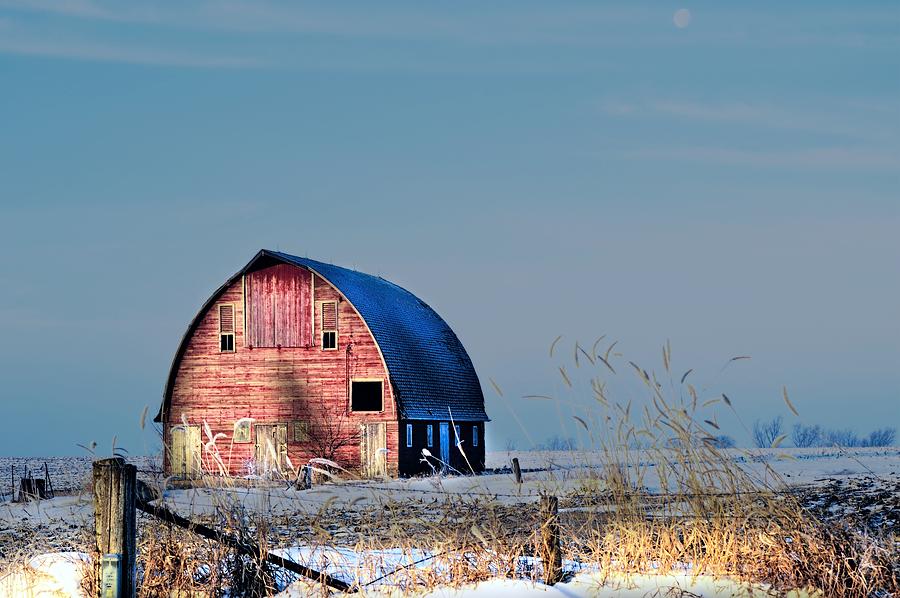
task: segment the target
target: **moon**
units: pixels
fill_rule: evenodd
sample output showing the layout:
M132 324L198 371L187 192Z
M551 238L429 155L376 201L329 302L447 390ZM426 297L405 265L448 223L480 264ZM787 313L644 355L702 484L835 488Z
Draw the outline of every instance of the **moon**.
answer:
M676 11L673 16L673 21L676 27L680 29L684 29L690 24L692 17L691 13L687 8L683 8Z

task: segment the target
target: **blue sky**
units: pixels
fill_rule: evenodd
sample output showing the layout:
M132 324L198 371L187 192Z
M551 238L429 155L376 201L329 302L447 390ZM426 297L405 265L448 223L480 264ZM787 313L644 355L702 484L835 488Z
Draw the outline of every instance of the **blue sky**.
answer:
M452 3L94 2L86 0L0 1L0 283L2 401L9 428L0 441L2 454L69 454L93 440L108 452L112 439L136 453L152 450L154 439L137 426L144 405L155 411L176 342L202 301L261 247L289 251L383 275L420 295L450 322L473 357L488 396L490 448L530 443L507 410L515 409L534 440L575 432L568 415L522 394L581 395L563 385L547 346L560 333L568 356L576 338L589 346L601 333L618 340L623 357L659 369L661 345L670 338L677 370L695 369L695 380L710 396L727 391L746 422L787 412L780 395L785 384L804 421L861 430L896 424L900 389L900 7L895 3L456 2ZM723 413L725 430L746 442L740 423ZM690 24L677 28L672 17L681 7L690 10ZM621 382L621 399L640 398L637 387ZM721 367L733 355L752 355L748 360ZM490 377L505 391L501 400L488 385Z

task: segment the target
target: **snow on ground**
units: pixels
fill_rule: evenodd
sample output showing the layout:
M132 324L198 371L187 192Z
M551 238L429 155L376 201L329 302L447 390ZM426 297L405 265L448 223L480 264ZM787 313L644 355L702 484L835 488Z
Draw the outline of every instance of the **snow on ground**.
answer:
M600 480L603 475L603 455L595 452L540 452L488 453L488 467L499 470L515 455L524 469L524 483L519 487L511 473L490 473L479 476L461 476L337 482L315 486L312 490L299 492L288 487L166 490L164 500L182 513L212 514L223 497L235 498L251 511L287 514L302 512L312 515L325 506L358 509L370 508L388 499L416 499L427 502L456 499L491 500L507 505L537 502L542 492L563 495L584 488L586 479ZM795 449L729 450L732 458L763 483L780 488L782 482L791 486L816 484L824 480L847 479L864 476L895 480L900 476L900 448L858 448L854 449ZM649 492L659 491L651 472L643 478ZM783 481L774 480L769 468L778 473Z
M37 478L45 478L45 464L55 494L70 494L77 493L89 488L92 463L92 456L81 457L33 457L29 458L11 457L0 457L0 473L6 476L5 481L0 481L0 500L9 500L12 484L19 484L19 478L26 476L26 472ZM140 470L160 469L160 457L142 457L129 457L128 461L136 465Z
M694 598L768 598L772 595L762 585L750 586L728 580L714 579L708 576L668 575L604 576L598 573L576 575L572 580L551 586L536 582L503 578L492 579L475 584L467 584L456 587L444 586L417 591L407 591L394 587L383 586L364 590L358 595L365 596L391 598L400 596L422 598L496 598L642 598L676 596L690 596ZM321 587L311 582L299 581L275 596L275 598L301 598L323 595ZM790 592L787 598L807 598L808 594L804 592ZM328 595L336 596L341 594L333 593Z
M809 484L823 478L850 477L867 474L887 477L900 475L900 447L841 448L828 448L730 449L723 451L762 481L772 483L772 479L766 468L767 463L790 485ZM549 469L561 475L574 470L588 471L592 469L600 470L604 466L605 457L602 453L594 451L506 451L487 453L486 466L493 469L508 468L513 457L518 458L522 469ZM652 469L655 457L647 452L638 450L631 453ZM652 476L648 476L647 483L652 482Z
M164 489L163 505L189 517L214 516L217 506L228 503L287 522L274 539L276 548L307 544L301 524L321 511L334 513L336 523L332 535L333 563L345 562L340 568L346 575L358 561L346 547L354 544L361 531L346 532L348 518L361 513L379 511L386 500L398 501L408 508L410 521L433 510L434 501L459 501L494 500L515 510L516 505L535 503L543 490L562 496L593 483L602 488L603 454L588 452L511 452L488 453L488 466L493 470L481 476L460 476L388 480L347 481L318 485L308 491L297 491L286 484L263 487L219 489ZM15 504L7 502L0 504L0 570L16 572L1 578L7 587L20 582L23 574L36 575L43 565L28 562L28 557L42 552L87 551L93 523L92 502L84 484L90 469L90 461L75 458L69 466L60 461L52 471L67 471L74 494L61 495L55 480L58 496L50 500ZM808 493L836 496L858 511L853 494L848 500L832 490L835 483L866 486L870 483L900 488L900 448L833 449L731 450L730 455L756 477L772 482L767 469L772 467L788 485L809 486ZM594 572L577 571L576 579L550 589L523 581L499 580L471 588L443 589L432 596L495 595L576 596L597 594L599 581ZM639 583L643 593L636 594L604 586L609 596L645 596L648 584L674 579L653 577ZM520 458L525 480L520 488L505 468L513 456ZM294 548L292 556L302 560L316 557L308 549ZM646 482L653 492L652 464L648 454ZM395 555L368 554L370 560L390 562ZM711 596L723 594L705 593L681 584L683 588L700 595ZM702 578L697 583L713 583Z
M604 461L603 453L584 451L511 451L487 453L487 468L501 471L478 476L460 476L338 482L319 485L308 491L299 492L285 485L262 488L256 487L221 489L165 489L165 501L181 512L201 514L213 512L220 496L227 495L239 499L250 508L274 512L294 512L299 509L314 513L325 504L350 503L361 508L377 504L385 498L419 498L427 501L461 497L482 498L496 497L498 502L508 504L536 501L543 490L561 494L582 487L585 479L602 477ZM900 476L900 448L731 449L728 453L761 481L772 483L768 465L789 485L812 484L825 479L851 478L868 475L888 479ZM69 492L57 491L58 495L80 493L85 497L63 496L38 503L14 504L6 503L0 506L0 527L23 519L41 523L82 513L91 506L86 491L91 460L71 457L69 466L63 465L64 458L56 458L51 475L64 480ZM526 481L519 488L508 469L511 457L518 457ZM150 458L137 458L139 468L156 462ZM43 459L20 460L35 468L43 463ZM644 477L650 491L656 490L652 474ZM0 459L0 468L7 464L14 459ZM652 470L652 461L648 454L647 465ZM64 478L53 470L67 472Z
M269 487L165 489L163 504L184 515L212 515L223 502L238 504L251 512L282 516L314 515L324 508L346 512L361 512L378 508L386 499L424 505L435 501L458 500L493 500L508 506L537 502L540 492L550 492L561 496L585 487L586 482L599 482L603 474L603 454L594 452L544 452L514 451L487 453L488 466L496 472L478 476L461 476L337 482L319 485L308 491L297 491L286 484ZM900 448L817 449L746 450L732 449L730 455L760 479L771 479L767 466L778 472L787 484L824 486L826 482L850 480L869 477L895 484L900 480ZM9 561L20 549L29 548L32 553L84 549L83 542L77 537L92 525L92 503L85 489L80 493L37 502L0 504L0 563ZM522 487L516 484L512 474L502 470L513 456L518 457L525 472ZM69 468L56 463L57 469L71 472L79 469L86 480L90 463L76 457ZM653 489L652 464L644 481ZM140 459L139 468L150 467L147 460ZM43 460L31 459L32 467ZM77 488L85 488L83 484L72 484Z
M405 553L395 550L367 551L361 554L349 550L296 547L275 552L295 561L324 571L353 585L361 585L361 596L385 597L409 596L423 598L509 597L562 598L592 597L627 598L647 598L653 596L693 596L699 598L755 598L769 597L767 586L760 584L745 584L726 579L718 579L708 576L693 576L687 573L660 575L605 575L595 567L587 567L571 561L564 561L563 567L570 579L552 586L529 579L495 578L475 584L464 584L457 587L439 586L426 589L404 588L391 583L389 578L381 577L400 567L418 567L426 569L435 565L427 560L429 552L419 550ZM289 586L275 598L293 598L324 594L322 586L301 578ZM522 561L523 571L535 566L532 558L523 557ZM806 597L805 593L795 592L788 595L794 598ZM333 596L342 594L333 591Z
M183 514L212 515L225 498L238 501L251 511L282 515L300 513L315 514L325 505L356 509L370 508L388 499L448 500L460 498L490 500L509 505L536 502L543 491L561 495L583 488L587 479L599 480L603 474L603 454L587 452L523 452L488 453L488 467L498 470L508 464L512 456L518 457L525 472L523 485L516 484L511 472L489 473L479 476L460 476L383 480L343 481L318 485L308 491L297 491L287 484L256 487L165 489L163 502ZM888 479L900 476L900 448L868 448L864 449L833 449L731 450L732 458L766 484L781 484L772 478L768 466L775 470L788 485L804 485L827 479L844 479L867 475ZM14 518L21 515L21 509L0 509L0 523L5 514ZM644 479L650 492L658 490L651 472Z
M376 597L467 598L472 596L508 598L645 598L649 596L686 595L702 598L730 597L735 598L761 598L769 596L764 585L749 585L723 579L685 574L657 575L605 575L594 572L573 574L570 580L551 586L529 580L501 578L455 587L441 586L415 591L390 585L386 582L363 587L359 595ZM0 576L0 595L21 598L88 598L82 588L83 576L89 573L89 556L82 553L71 552L39 555L25 565ZM377 551L381 554L357 554L350 551L325 551L296 547L276 552L281 555L306 564L315 563L350 581L359 572L361 561L378 562L386 569L412 563L421 558L422 554L402 554L397 551ZM339 592L328 593L321 585L308 580L299 580L285 588L275 598L304 598L308 596L345 595ZM803 598L808 594L797 592L788 597ZM572 563L566 562L566 570L573 571Z
M86 567L91 560L87 554L75 552L64 552L39 555L32 558L26 563L0 575L0 596L23 598L87 598L81 587L84 575L91 570Z

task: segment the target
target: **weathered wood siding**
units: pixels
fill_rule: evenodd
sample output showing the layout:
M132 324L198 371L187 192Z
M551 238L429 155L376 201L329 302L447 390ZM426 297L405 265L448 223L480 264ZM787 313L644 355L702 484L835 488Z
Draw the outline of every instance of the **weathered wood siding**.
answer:
M246 308L248 312L247 324L247 336L248 346L256 348L299 347L308 347L313 344L311 310L311 272L288 264L279 264L248 273L245 278Z
M360 465L359 425L369 422L387 421L387 465L390 473L396 476L398 463L398 429L396 408L386 370L374 340L357 312L329 283L317 276L312 275L313 289L308 309L315 311L311 323L302 303L298 303L297 319L308 324L311 342L299 347L252 347L244 326L244 283L252 274L232 284L201 318L178 365L169 411L165 414L164 441L168 443L170 426L185 421L194 425L208 424L212 434L225 434L214 444L233 475L246 474L248 463L253 460L255 442L232 444L233 426L238 419L248 417L261 424L287 423L288 455L295 466L303 465L313 454L315 441L295 442L293 421L308 422L310 437L322 431L325 422L341 427L357 438L339 451L339 461L357 469ZM353 378L382 379L384 387L384 411L377 413L356 414L348 411L348 382ZM319 325L321 301L338 301L338 350L322 351ZM218 304L233 304L235 308L235 352L220 353L219 337ZM294 280L301 293L306 270L298 276L285 275L284 280ZM204 468L215 472L208 451L204 450ZM303 270L295 266L280 265L275 267ZM203 443L210 441L204 431ZM251 430L251 439L255 439L255 430Z

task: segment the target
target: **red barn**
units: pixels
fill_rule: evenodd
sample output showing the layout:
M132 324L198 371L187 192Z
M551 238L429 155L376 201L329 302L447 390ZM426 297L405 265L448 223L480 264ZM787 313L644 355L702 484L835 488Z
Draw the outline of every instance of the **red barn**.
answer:
M286 473L316 457L328 458L365 475L413 475L439 469L477 472L484 469L484 427L487 420L480 383L470 359L456 335L436 312L408 291L381 278L337 266L264 249L209 297L189 326L175 354L156 421L162 424L166 471L177 476L203 473L260 474L278 470ZM423 462L423 449L432 456Z

